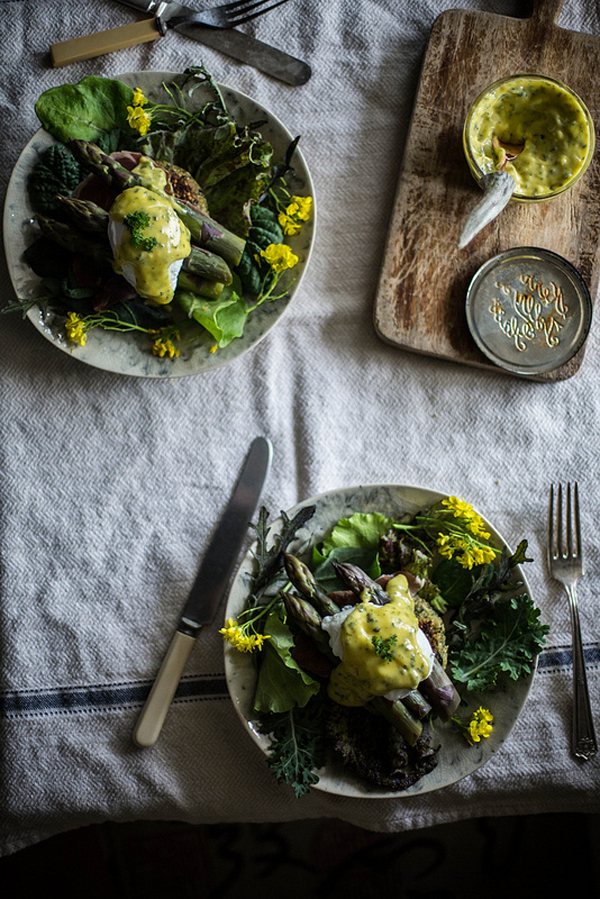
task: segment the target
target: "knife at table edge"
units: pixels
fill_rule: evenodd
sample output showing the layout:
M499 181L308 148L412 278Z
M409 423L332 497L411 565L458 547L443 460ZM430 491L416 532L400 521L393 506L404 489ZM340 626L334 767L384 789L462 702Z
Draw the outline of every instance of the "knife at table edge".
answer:
M207 548L170 644L133 731L133 742L142 749L154 745L159 735L191 652L201 628L212 621L225 594L247 530L258 503L271 462L272 446L266 438L258 437L252 442L234 490Z
M173 29L185 36L252 66L288 84L299 86L306 83L311 76L311 68L307 63L235 29L218 29L202 25L188 25L182 24ZM149 18L94 34L72 39L51 45L50 52L53 67L57 68L157 39L163 35L155 18Z

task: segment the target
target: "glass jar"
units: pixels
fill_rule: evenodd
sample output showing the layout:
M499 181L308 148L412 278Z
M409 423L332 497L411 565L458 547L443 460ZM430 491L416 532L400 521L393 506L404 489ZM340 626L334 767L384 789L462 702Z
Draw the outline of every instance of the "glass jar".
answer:
M516 186L512 199L518 202L540 202L559 195L573 186L585 172L593 156L595 143L594 124L588 109L580 97L565 84L549 76L525 73L502 78L485 88L470 107L463 129L463 148L471 172L478 184L484 174L505 169L515 178ZM522 149L518 156L512 160L503 145Z

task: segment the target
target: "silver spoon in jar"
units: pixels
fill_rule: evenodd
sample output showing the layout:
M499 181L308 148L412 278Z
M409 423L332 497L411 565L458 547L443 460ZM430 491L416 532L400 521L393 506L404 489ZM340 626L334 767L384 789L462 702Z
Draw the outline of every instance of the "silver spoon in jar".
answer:
M494 147L505 150L505 156L498 170L487 174L483 175L480 184L484 195L470 214L461 232L458 242L458 248L462 249L488 224L501 213L510 200L516 186L515 181L511 174L505 171L506 164L514 160L524 150L524 144L520 145L511 144L501 141L495 135L492 140Z

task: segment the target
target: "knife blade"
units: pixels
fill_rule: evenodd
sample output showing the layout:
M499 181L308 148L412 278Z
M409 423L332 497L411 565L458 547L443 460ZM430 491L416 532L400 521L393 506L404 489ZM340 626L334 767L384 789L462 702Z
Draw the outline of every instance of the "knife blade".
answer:
M53 67L60 67L128 47L158 39L170 28L169 22L171 18L191 15L198 11L176 2L160 2L156 0L116 0L122 4L140 11L153 14L154 18L143 20L94 34L68 40L51 45L50 50ZM222 29L209 26L181 23L172 30L250 65L288 84L299 86L306 83L311 76L311 69L308 64L246 34L234 29Z
M196 639L202 627L212 621L226 590L250 521L255 511L270 466L272 453L271 442L259 436L252 443L233 493L205 553L195 580L182 612L178 625L133 732L133 741L141 748L151 747L157 740Z

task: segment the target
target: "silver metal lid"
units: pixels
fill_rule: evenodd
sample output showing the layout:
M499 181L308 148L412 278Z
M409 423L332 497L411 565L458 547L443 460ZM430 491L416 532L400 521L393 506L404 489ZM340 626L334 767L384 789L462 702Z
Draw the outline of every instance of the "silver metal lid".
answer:
M485 263L474 276L468 288L466 300L466 316L471 333L478 347L489 359L502 368L523 375L536 375L554 370L569 361L582 346L588 334L592 316L592 304L588 289L577 270L565 259L549 250L531 247L518 247L502 253Z

